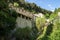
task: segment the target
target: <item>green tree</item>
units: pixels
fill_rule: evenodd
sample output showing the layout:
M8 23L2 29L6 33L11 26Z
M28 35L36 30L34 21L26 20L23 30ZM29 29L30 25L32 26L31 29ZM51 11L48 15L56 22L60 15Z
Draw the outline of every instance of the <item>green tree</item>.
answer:
M26 28L17 28L15 34L16 40L35 40L32 32L32 29L28 27L24 27Z
M50 36L49 36L49 40L60 40L60 17L57 15L53 21L53 26L52 27L53 27L52 33L50 34ZM55 14L57 13L58 14L58 12L60 12L60 8L56 9L55 12L54 12ZM56 13L55 12L56 12Z
M16 22L17 14L14 10L10 10L8 6L8 0L1 0L0 3L0 9L1 7L0 12L0 40L6 40L5 37L7 34L11 32L11 29L12 31L15 27Z
M37 40L60 40L60 16L58 16L58 12L60 12L60 8L56 9L55 10L52 14L51 13L49 20L50 18L50 24L47 26L46 31L44 30L45 31L42 35L44 36L39 35L41 36L37 38L39 39Z

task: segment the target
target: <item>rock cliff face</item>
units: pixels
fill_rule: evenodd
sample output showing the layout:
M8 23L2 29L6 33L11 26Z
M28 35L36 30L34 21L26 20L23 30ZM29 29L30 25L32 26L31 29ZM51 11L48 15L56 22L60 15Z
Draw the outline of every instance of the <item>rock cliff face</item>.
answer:
M9 5L10 9L11 9L15 10L18 14L19 15L16 20L17 24L15 25L18 27L24 28L25 27L30 27L31 29L32 25L33 21L32 23L33 15L34 14L30 12L25 10L22 8L20 8L12 6L12 4Z
M27 20L25 16L25 18L19 17L18 16L16 21L17 23L16 27L17 26L22 28L26 27L30 27L31 29L32 25L32 19L31 21L28 17Z

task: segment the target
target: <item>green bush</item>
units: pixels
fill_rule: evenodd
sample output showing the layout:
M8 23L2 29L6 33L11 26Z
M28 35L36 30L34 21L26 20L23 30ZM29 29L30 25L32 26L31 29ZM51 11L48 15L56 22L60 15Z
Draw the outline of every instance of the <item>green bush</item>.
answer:
M40 35L40 36L38 37L39 39L36 40L60 40L60 17L57 14L58 14L58 12L60 12L60 9L57 9L50 15L49 19L50 19L50 24L47 26L46 31L45 30L43 31L44 33L42 34L43 36ZM45 32L44 31L45 31Z
M53 31L52 29L53 32L49 35L51 36L49 36L50 40L60 40L60 23L59 22L60 20L58 19L54 21Z
M17 28L15 34L16 40L34 40L34 37L32 33L32 29L28 27L24 27L26 28Z

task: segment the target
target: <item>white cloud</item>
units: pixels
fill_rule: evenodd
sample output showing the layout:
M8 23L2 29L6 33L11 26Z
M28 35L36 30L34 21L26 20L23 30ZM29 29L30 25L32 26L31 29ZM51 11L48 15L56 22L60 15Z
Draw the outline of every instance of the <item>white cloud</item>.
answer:
M48 6L51 7L50 3Z
M54 10L50 10L53 12L54 12Z
M51 4L48 4L48 6L53 13L55 9L54 8Z
M48 6L50 9L54 9L53 8L51 4L48 4Z

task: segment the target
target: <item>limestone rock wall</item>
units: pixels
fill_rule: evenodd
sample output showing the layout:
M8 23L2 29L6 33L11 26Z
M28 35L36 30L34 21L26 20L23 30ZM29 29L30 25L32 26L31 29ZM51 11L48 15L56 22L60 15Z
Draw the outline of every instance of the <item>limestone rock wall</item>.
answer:
M16 22L16 24L17 22L16 27L21 27L22 28L27 27L31 27L32 29L32 24L33 24L31 19L33 19L32 16L33 18L33 13L26 10L24 8L16 7L11 3L9 5L10 9L9 7L10 11L12 9L16 11L20 16L17 17Z
M32 20L26 19L27 18L17 17L16 22L17 22L16 27L22 27L20 28L29 27L31 28L32 26Z

